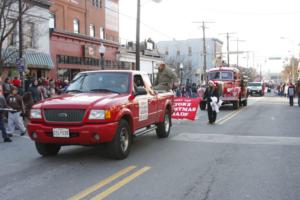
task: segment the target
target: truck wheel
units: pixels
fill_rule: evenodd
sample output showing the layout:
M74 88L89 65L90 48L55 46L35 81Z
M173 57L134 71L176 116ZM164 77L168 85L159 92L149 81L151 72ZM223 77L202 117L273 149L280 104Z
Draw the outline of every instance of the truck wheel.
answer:
M126 120L121 120L117 129L116 134L113 141L112 142L108 144L108 152L112 158L120 160L123 159L125 159L129 154L131 146L131 139L132 137L128 123Z
M167 109L165 112L164 120L163 122L159 122L157 125L156 133L159 138L167 138L169 136L171 125L171 115L169 110Z
M233 107L235 110L239 109L239 101L234 101L233 103Z
M205 110L206 108L206 102L204 101L205 102L200 102L200 110Z
M245 106L246 108L247 104L247 100L244 100L243 102L243 106Z
M57 155L60 150L61 146L56 144L51 144L35 142L35 145L37 150L40 155L45 156L52 156Z

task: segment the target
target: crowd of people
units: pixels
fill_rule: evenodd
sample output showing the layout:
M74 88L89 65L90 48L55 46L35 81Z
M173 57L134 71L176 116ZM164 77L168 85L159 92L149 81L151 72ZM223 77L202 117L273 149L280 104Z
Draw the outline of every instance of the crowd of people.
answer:
M1 84L0 91L0 128L4 142L11 142L10 138L16 129L20 130L20 135L22 136L26 134L26 129L24 123L24 119L29 118L31 108L34 104L47 98L53 97L65 91L69 84L68 80L61 81L60 79L56 80L44 77L37 79L31 76L27 76L24 81L24 89L22 82L19 77L10 78L8 77L3 80L0 80ZM5 128L4 123L4 119L7 119L7 128Z
M296 83L296 84L291 83L293 82L287 83L282 83L277 86L276 91L277 95L280 96L289 98L290 107L294 105L294 99L297 95L298 99L298 106L300 106L300 78Z

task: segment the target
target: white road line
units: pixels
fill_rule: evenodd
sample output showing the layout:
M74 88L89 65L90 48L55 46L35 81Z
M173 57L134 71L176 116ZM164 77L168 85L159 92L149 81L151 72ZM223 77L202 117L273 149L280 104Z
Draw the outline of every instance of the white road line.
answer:
M214 134L207 134L187 133L182 133L170 139L175 141L196 142L208 143L225 144L246 144L265 145L300 145L300 137L287 137L265 136L246 136L236 135Z

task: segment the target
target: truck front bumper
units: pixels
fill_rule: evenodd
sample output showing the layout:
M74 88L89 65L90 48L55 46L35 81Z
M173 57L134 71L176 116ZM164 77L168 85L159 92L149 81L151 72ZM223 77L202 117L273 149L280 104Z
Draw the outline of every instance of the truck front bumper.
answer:
M38 142L43 143L52 143L64 145L91 145L108 142L112 141L115 135L118 126L118 122L103 124L88 124L80 126L53 126L42 124L29 122L27 127L28 129L28 133L31 139ZM53 128L65 128L69 130L69 137L53 137Z

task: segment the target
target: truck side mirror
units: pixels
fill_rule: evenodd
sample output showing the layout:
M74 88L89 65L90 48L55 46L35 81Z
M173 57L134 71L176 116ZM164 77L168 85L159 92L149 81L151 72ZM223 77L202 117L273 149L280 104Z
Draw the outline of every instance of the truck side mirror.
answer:
M135 95L135 96L144 95L148 94L147 93L146 89L143 87L136 87L135 90L136 88Z

